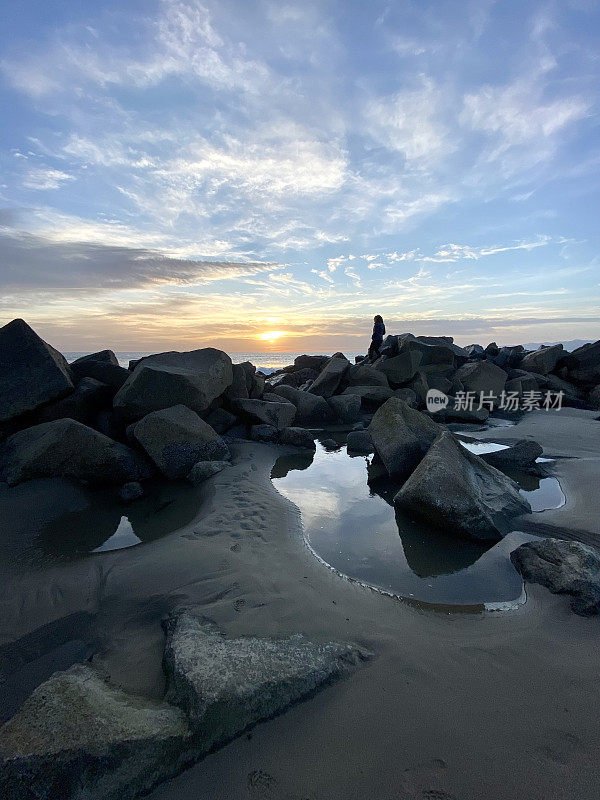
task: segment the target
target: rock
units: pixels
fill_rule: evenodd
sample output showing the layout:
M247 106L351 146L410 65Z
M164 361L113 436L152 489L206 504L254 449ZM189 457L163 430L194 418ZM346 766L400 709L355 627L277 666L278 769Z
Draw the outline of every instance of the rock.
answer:
M149 413L181 404L187 406L193 411L200 413L208 411L213 403L233 382L233 369L230 357L223 352L212 348L207 348L188 352L170 352L153 355L142 359L114 398L114 407L127 420L139 419Z
M403 387L405 388L400 388L394 391L393 396L398 397L404 401L408 405L412 408L417 408L419 404L419 399L416 392L408 387Z
M279 443L279 431L275 426L268 424L259 424L257 425L253 425L250 430L250 438L253 440L268 443Z
M450 350L455 358L466 360L469 356L466 350L455 344L452 336L417 336L416 341L432 346L442 347Z
M266 380L264 375L257 372L252 379L252 387L250 393L250 399L260 399L264 393L265 385Z
M499 404L501 394L504 389L507 378L507 373L499 367L489 361L478 361L476 362L469 362L460 367L455 374L456 379L462 383L466 392L475 392L477 403L478 405L481 393L489 396L491 393L497 400Z
M505 370L517 367L523 358L525 350L521 344L516 346L507 346L500 348L498 354L493 359L493 363Z
M398 386L411 380L415 375L418 367L422 359L422 353L418 350L407 350L398 355L384 360L377 365L377 370L382 372L392 386Z
M423 371L418 371L417 373L410 383L408 388L416 395L419 406L423 407L426 403L426 397L430 387L429 386L428 376Z
M141 455L125 445L115 442L97 431L71 419L61 419L22 430L9 437L0 447L0 476L10 485L37 478L56 477L70 477L95 483L114 483L118 484L145 479L151 476L152 468Z
M495 341L487 345L484 352L485 352L486 357L492 358L498 355L499 352L499 348Z
M273 387L279 385L286 385L298 388L308 381L313 380L320 374L316 370L307 368L298 370L291 373L283 373L275 376L267 380L267 385Z
M250 420L274 426L279 429L290 426L296 415L296 409L294 405L288 402L274 403L256 399L238 399L232 402L233 409Z
M187 477L188 481L194 485L198 485L214 475L219 473L230 466L229 461L217 460L206 460L202 461L198 461L192 468Z
M423 414L411 408L400 398L392 397L375 413L368 429L376 451L390 476L402 480L410 474L423 457L438 434L440 429L437 424Z
M247 374L244 365L240 364L232 364L232 369L233 377L231 385L227 387L224 394L227 399L232 400L238 398L249 398L252 385L252 381L248 387Z
M312 435L306 429L297 427L284 428L280 433L279 438L280 443L287 445L315 450L316 446Z
M447 395L451 392L453 384L450 380L439 375L432 374L427 376L427 384L430 389L435 389Z
M141 484L137 481L133 481L125 484L121 487L119 494L121 499L126 502L131 502L144 496L144 490Z
M56 672L36 689L19 710L0 730L0 797L27 800L83 800L88 797L109 800L126 800L147 792L161 780L176 774L184 763L190 740L190 731L184 713L178 708L131 695L110 686L88 665L78 664L63 672Z
M505 449L483 454L481 456L482 459L496 468L502 470L508 469L525 470L531 469L535 463L537 458L541 456L543 452L543 448L535 441L523 439Z
M341 397L352 395L356 396L360 399L362 408L366 410L373 410L378 408L387 400L395 394L392 389L381 386L351 386L343 391Z
M318 643L299 635L282 638L260 638L253 636L226 639L213 624L184 611L170 616L165 623L167 638L163 661L167 677L166 700L184 710L200 745L207 750L224 743L257 722L271 717L345 675L370 655L353 645L332 642Z
M273 392L265 392L262 397L263 402L271 402L280 403L285 402L291 404L291 401L288 400L281 395L277 394Z
M577 359L577 366L568 369L568 379L577 383L592 385L600 384L600 339L598 341L584 345L571 353L572 358Z
M481 359L485 358L485 351L483 347L478 344L472 344L465 347L464 349L469 359Z
M387 335L384 339L380 348L381 354L389 358L390 358L398 354L398 341L399 337L395 335Z
M68 418L73 419L87 425L92 425L101 409L112 402L112 392L109 386L92 378L83 378L72 393L62 399L54 401L38 409L36 416L36 423L49 422L57 419Z
M150 413L134 425L132 433L134 438L143 448L162 473L167 477L173 479L186 477L194 465L199 461L209 461L222 460L229 457L228 447L217 433L193 411L183 405L177 405L170 408Z
M115 414L113 410L103 410L98 413L94 422L91 426L109 438L120 441L126 439L126 427L122 419ZM134 440L128 440L130 444L135 444Z
M220 434L224 433L236 424L237 420L236 416L222 408L218 408L206 416L206 422L214 429L216 433Z
M73 391L72 375L65 359L60 353L45 342L21 319L16 319L0 328L0 423L12 420L27 412L34 411L44 404L63 397Z
M322 445L327 451L339 451L341 446L340 443L333 438L327 438L320 441Z
M588 396L588 403L592 409L600 409L600 384L591 390Z
M326 398L328 398L334 395L346 373L350 366L349 362L346 358L332 357L328 361L310 387L310 393Z
M313 370L319 374L329 360L330 356L320 355L299 355L294 360L294 366L295 370L299 370L308 369Z
M275 394L279 395L286 400L294 404L296 408L296 415L294 419L296 425L305 426L320 426L335 421L335 416L329 403L323 397L299 390L289 386L276 386L273 390Z
M394 505L415 514L429 523L445 530L451 530L469 538L480 540L499 540L511 530L511 524L514 517L531 511L529 504L520 493L516 483L462 446L449 430L441 432L415 470L394 498Z
M357 395L352 394L348 395L340 395L331 397L327 402L336 416L342 423L351 424L355 422L360 418L361 408L361 398Z
M542 346L535 351L524 356L520 364L520 369L542 375L546 375L554 369L557 363L564 354L564 349L562 344L548 346Z
M382 386L389 387L388 380L386 376L381 369L377 369L371 366L358 364L350 367L347 371L345 377L345 383L350 386L355 385L365 386L369 385L374 386Z
M349 454L357 454L366 455L375 452L375 450L371 436L367 430L362 430L358 431L352 431L347 434L347 449Z
M115 390L119 390L130 375L129 370L120 366L114 352L110 350L106 350L84 356L71 363L70 367L76 379L80 380L84 378L92 378L111 387Z
M511 560L517 570L526 581L541 584L554 593L571 595L571 608L577 614L585 616L600 614L600 553L597 549L575 541L566 541L552 538L526 542L510 553Z
M435 418L445 422L460 422L482 424L486 422L489 417L489 410L483 407L478 409L476 403L472 409L462 407L456 402L455 398L451 397L447 406L440 414L436 413Z

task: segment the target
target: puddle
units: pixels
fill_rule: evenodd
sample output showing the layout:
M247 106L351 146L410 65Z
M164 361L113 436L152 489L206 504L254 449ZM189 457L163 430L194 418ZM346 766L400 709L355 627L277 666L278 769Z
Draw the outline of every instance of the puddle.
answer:
M515 532L496 544L475 543L425 526L394 510L392 500L399 487L382 474L382 469L372 462L372 457L348 457L344 445L335 449L317 442L316 454L288 455L280 457L273 468L272 480L278 490L301 510L305 539L315 555L331 568L343 575L384 592L421 602L443 605L510 607L523 599L523 584L508 558L509 552L528 537Z
M93 553L99 553L128 548L143 542L134 532L132 525L127 516L122 516L116 532L111 536L101 545L92 550Z
M520 490L530 504L533 512L539 512L548 510L561 508L565 503L566 499L559 482L556 478L552 477L539 478L539 477L518 473L510 475L520 484Z
M507 449L509 449L509 445L505 445L491 442L468 442L460 440L461 445L466 449L477 455L481 455Z

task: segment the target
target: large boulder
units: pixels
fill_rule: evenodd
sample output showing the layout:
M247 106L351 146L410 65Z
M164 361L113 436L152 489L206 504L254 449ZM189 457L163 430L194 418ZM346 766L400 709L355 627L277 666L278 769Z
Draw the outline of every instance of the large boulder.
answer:
M368 365L357 364L351 366L346 373L344 381L347 385L355 385L366 386L368 385L389 387L387 376L381 370Z
M474 392L477 400L482 393L489 396L491 394L499 402L501 393L504 389L508 375L505 371L490 361L478 361L474 362L469 362L460 367L455 374L455 378L461 382L466 392Z
M359 398L363 409L369 411L377 409L391 397L394 395L394 391L388 387L382 386L351 386L342 391L342 397L351 395Z
M346 442L347 446L348 455L365 455L373 453L375 450L373 442L368 430L357 430L348 433Z
M104 350L84 356L71 363L70 367L76 379L91 378L110 386L115 390L120 389L130 375L129 370L124 368L119 365L118 360L112 350Z
M591 385L595 385L600 383L600 339L598 341L584 345L571 353L572 357L577 360L577 365L569 369L568 375L568 379L580 383Z
M520 363L520 369L538 374L545 375L552 371L556 367L557 363L565 354L565 352L562 344L548 346L542 346L535 351L524 356Z
M294 370L299 370L308 369L316 371L318 373L324 368L330 357L325 355L299 355L294 360Z
M514 469L527 471L531 469L543 452L543 447L534 441L524 439L515 443L504 449L498 450L488 453L482 454L481 458L489 464L500 470Z
M451 350L455 358L465 360L469 357L469 355L466 350L455 344L452 336L422 336L420 335L416 337L416 341L432 346L444 347L445 348Z
M279 385L273 388L273 392L293 404L296 409L296 414L294 420L296 425L305 426L320 426L335 421L335 416L330 405L323 397L306 392L300 390L290 386L283 386Z
M296 427L283 428L279 435L279 441L281 444L313 450L315 450L316 446L313 437L309 431L304 428Z
M187 476L187 479L194 485L199 485L211 477L219 473L231 465L226 461L218 460L212 461L209 460L205 461L200 461L195 464L194 465Z
M392 397L385 402L374 415L368 429L376 451L390 476L402 480L411 473L423 457L440 431L438 424L397 397Z
M175 774L181 767L191 740L190 730L184 713L178 708L128 694L107 684L89 665L78 664L63 672L57 672L38 687L17 712L0 730L0 797L26 800L83 800L88 797L109 800L125 800L144 794L160 781Z
M417 349L406 349L405 351L396 356L384 360L378 363L377 370L382 372L386 377L387 381L393 386L398 386L407 383L414 377L421 362L423 355L421 351Z
M500 348L497 356L493 357L493 362L498 366L507 371L518 366L522 360L525 351L523 345L518 345L514 346L505 346Z
M208 415L207 414L206 420L211 427L219 434L223 434L235 425L237 421L237 417L233 414L222 408L216 409Z
M166 700L184 710L200 747L208 750L231 739L250 725L273 716L347 674L352 666L357 665L369 655L353 645L330 642L318 643L299 635L282 638L261 638L253 636L227 638L211 623L186 611L171 615L165 622L167 638L163 661L167 677Z
M249 398L252 385L250 380L250 386L248 385L247 374L244 365L240 364L232 364L232 370L233 376L231 385L225 390L225 397L230 400L233 400L239 398Z
M347 424L351 424L356 422L360 419L361 411L361 400L360 396L353 394L346 395L342 394L330 398L327 402L340 422Z
M477 360L485 358L485 350L481 345L477 344L469 344L464 349L469 359L477 359Z
M133 426L132 433L134 438L143 448L162 473L167 477L172 479L186 477L198 461L219 461L229 458L230 454L227 446L218 434L203 420L186 406L178 405L170 408L150 413Z
M328 360L328 361L310 387L309 392L322 397L328 398L334 395L346 373L350 366L350 362L344 357L334 357Z
M224 352L211 348L206 348L188 352L169 352L154 355L141 359L130 376L114 397L114 407L127 420L139 419L148 413L181 404L199 413L207 412L213 403L233 382L233 369L230 357Z
M574 612L581 615L597 615L600 611L600 551L577 541L567 541L551 538L526 542L510 553L511 561L525 580L545 586L553 593L567 594L571 596L571 607Z
M63 418L70 418L88 425L92 425L100 411L106 406L110 406L113 394L110 387L92 378L83 378L72 393L61 399L52 402L40 408L35 415L37 423L47 422Z
M73 391L74 386L70 369L63 356L39 337L22 319L16 319L0 328L0 423L6 422L38 408L44 404L62 397Z
M296 415L296 408L291 402L284 402L278 403L255 399L240 399L234 400L231 407L237 412L249 420L273 426L278 429L290 426Z
M444 530L450 530L469 538L479 540L499 540L510 531L513 517L532 511L529 504L520 493L517 484L509 478L463 447L450 431L441 432L417 467L394 498L396 507L409 511L429 523Z
M9 437L0 447L0 476L10 485L37 478L56 477L71 477L95 483L110 483L121 484L148 478L152 473L151 467L141 455L125 445L114 441L103 434L71 419L59 419L22 430Z
M267 386L274 387L278 385L284 385L298 388L307 382L315 379L319 373L315 370L307 368L288 373L284 372L267 379Z

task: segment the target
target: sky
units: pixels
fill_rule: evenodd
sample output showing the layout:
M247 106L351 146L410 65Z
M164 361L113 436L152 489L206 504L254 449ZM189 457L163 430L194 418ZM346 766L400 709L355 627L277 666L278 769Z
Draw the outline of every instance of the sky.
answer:
M383 314L389 332L453 336L458 343L510 343L600 338L600 138L599 134L600 8L597 0L524 1L518 0L281 2L112 0L5 0L0 29L0 322L23 316L45 339L64 351L188 349L210 345L230 351L323 351L367 349L374 314Z

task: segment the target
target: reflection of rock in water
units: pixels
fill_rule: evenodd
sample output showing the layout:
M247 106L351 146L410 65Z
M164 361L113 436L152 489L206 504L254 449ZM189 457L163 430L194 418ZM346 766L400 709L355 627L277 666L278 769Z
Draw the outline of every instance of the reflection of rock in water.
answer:
M314 452L310 451L301 451L303 452L294 453L281 456L276 460L271 472L271 479L285 478L291 470L302 470L306 469L312 464L314 457Z

